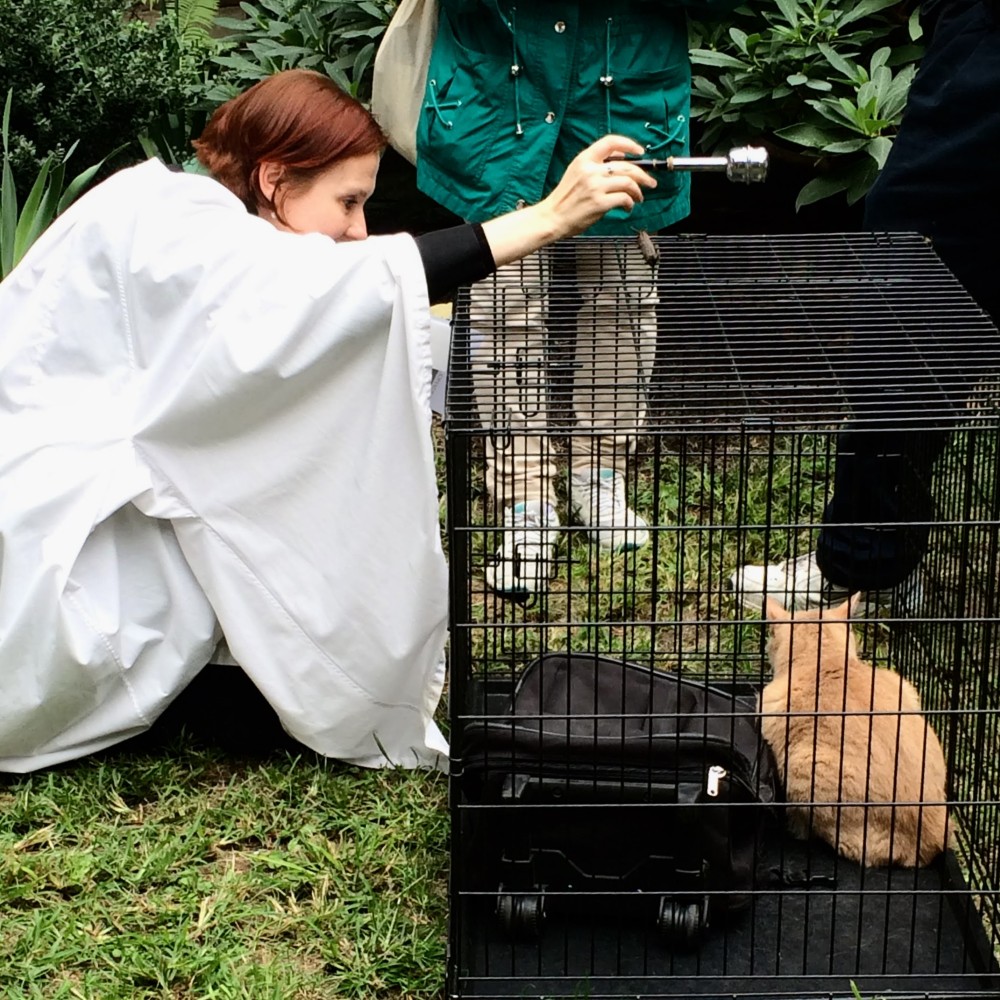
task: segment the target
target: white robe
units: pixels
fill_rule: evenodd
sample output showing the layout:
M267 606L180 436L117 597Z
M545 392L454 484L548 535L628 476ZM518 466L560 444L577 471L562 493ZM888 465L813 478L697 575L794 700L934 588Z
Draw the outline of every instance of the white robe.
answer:
M443 765L447 746L432 719L444 681L447 590L430 428L430 337L426 282L415 242L405 234L337 245L324 236L286 234L246 212L240 201L209 177L175 173L154 160L118 173L86 195L52 225L0 288L0 770L26 771L77 757L144 731L208 661L222 638L297 740L323 754L368 766Z

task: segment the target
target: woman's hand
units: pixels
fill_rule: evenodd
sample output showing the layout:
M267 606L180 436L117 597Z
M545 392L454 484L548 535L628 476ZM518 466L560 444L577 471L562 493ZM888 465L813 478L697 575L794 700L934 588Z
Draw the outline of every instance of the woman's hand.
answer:
M627 154L640 155L644 152L642 145L622 136L608 135L583 150L570 164L556 188L539 203L489 221L482 226L498 266L516 260L556 240L583 232L615 207L630 212L636 203L643 201L643 188L656 187L656 180L641 168L623 160Z
M559 237L574 235L587 229L612 209L621 208L630 213L636 202L643 201L643 187L656 187L656 180L641 168L623 160L626 154L641 155L645 152L641 145L622 136L608 135L599 140L579 154L570 164L556 188L538 206L551 214L564 228Z

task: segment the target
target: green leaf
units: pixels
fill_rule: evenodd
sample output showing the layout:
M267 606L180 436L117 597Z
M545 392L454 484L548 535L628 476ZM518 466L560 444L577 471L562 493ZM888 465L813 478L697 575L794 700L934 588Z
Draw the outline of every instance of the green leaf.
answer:
M102 161L87 168L72 180L59 200L57 215L62 213L86 188L91 182L105 161ZM122 146L115 152L119 152L126 147Z
M877 68L885 66L891 54L891 47L885 46L875 51L872 56L870 62L870 68L873 76Z
M848 154L853 153L867 146L870 140L860 137L859 138L832 142L822 148L823 153L836 154Z
M915 69L916 65L920 61L924 53L924 46L917 43L906 43L908 44L897 45L893 47L892 54L887 64L893 68L902 67L910 68L912 63Z
M704 77L696 76L692 80L692 90L704 94L720 99L724 98L722 92L714 82Z
M775 4L785 18L788 24L796 28L800 23L802 19L802 11L798 4L793 0L775 0Z
M789 74L785 79L787 83L792 86L799 86L809 82L809 77L801 73Z
M863 82L859 79L859 66L842 55L835 49L827 43L821 42L816 46L831 66L848 79L855 83Z
M749 68L747 63L733 56L718 51L702 49L695 49L690 52L690 60L692 64L699 65L744 69Z
M0 127L0 138L2 138L2 148L5 158L9 152L8 147L9 124L13 95L13 88L9 88L7 95L2 120L2 127Z
M154 159L160 157L160 151L156 142L147 135L139 135L137 140L147 159Z
M828 145L831 141L830 134L814 126L805 124L798 124L776 130L775 135L780 138L793 143L811 148L820 149Z
M3 157L2 170L0 174L0 279L4 278L12 270L14 262L13 249L18 209L13 177L6 152Z
M904 109L911 84L917 68L914 64L904 69L894 77L883 98L882 111L883 116L894 123L898 123Z
M841 178L824 176L815 178L805 184L796 197L795 208L797 212L803 207L839 193L847 189L847 182Z
M734 26L729 28L729 35L738 48L742 53L747 54L748 50L747 41L747 33Z
M878 169L873 159L865 159L852 173L846 189L847 204L853 205L867 194L878 173Z
M373 43L370 43L359 50L354 60L352 75L356 87L364 75L364 71L372 60L375 52L375 47Z
M752 88L745 88L732 95L728 103L734 105L738 105L750 103L754 101L770 99L770 91L766 89Z
M851 132L863 131L858 125L856 119L856 108L849 100L842 99L834 104L830 99L824 100L810 100L805 102L825 118L836 126L842 129L846 126Z
M311 37L316 38L322 35L319 23L308 7L303 7L301 11L301 16L308 32Z
M50 222L52 217L41 219L39 209L43 200L54 158L50 156L43 162L26 199L15 229L13 247L13 265L18 262L40 233Z
M880 66L873 71L872 84L874 90L875 106L876 113L881 109L886 98L890 90L892 82L892 72L885 66Z
M879 171L883 168L893 145L892 139L882 136L876 136L867 143L866 151L876 164Z
M898 0L859 0L861 1L845 11L838 20L838 24L841 28L846 25L868 17L870 15L897 5Z
M335 63L327 62L323 64L327 74L339 87L349 94L351 90L351 82L343 71Z
M924 32L920 20L920 12L919 7L915 7L910 16L907 23L907 27L910 39L916 41L923 37Z

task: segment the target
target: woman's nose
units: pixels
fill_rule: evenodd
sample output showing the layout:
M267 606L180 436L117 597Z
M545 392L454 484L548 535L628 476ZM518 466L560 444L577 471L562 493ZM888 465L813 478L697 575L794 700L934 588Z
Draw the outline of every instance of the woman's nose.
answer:
M345 234L348 239L353 240L364 240L368 236L366 220L362 211L356 219L352 221Z

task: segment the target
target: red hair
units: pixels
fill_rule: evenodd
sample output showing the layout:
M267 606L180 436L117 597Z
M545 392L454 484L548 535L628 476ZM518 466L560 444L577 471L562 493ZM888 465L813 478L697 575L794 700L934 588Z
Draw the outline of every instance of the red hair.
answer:
M217 108L199 139L194 142L198 160L255 214L262 204L280 217L279 194L286 188L306 188L313 179L339 160L384 151L388 139L365 107L320 73L300 68L278 72ZM260 166L267 161L283 168L272 199L264 196L259 183Z

